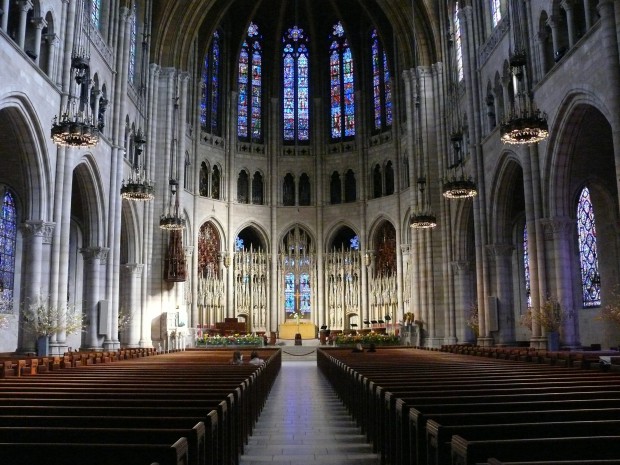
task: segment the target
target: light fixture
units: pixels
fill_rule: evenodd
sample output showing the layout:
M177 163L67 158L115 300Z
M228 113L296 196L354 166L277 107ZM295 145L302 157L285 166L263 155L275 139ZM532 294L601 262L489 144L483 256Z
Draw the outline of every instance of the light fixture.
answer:
M531 144L539 142L547 138L549 133L546 114L537 109L533 101L533 97L527 90L526 68L527 64L524 24L521 17L525 14L521 6L516 6L511 19L514 38L514 51L509 59L511 73L516 79L515 85L516 95L509 112L507 119L500 123L500 137L503 142L509 144Z
M437 220L430 210L430 206L429 208L423 209L412 215L410 226L413 229L431 229L437 227ZM420 192L420 197L422 200L423 204L425 204L425 198L424 193L426 180L423 176L418 179L418 184Z
M464 172L463 162L460 154L463 135L460 130L451 134L451 140L454 152L454 156L455 162L448 169L453 171L452 175L445 178L442 187L442 192L443 196L449 199L462 199L471 198L477 195L477 186L471 177L466 178ZM460 167L460 176L454 172Z
M130 177L126 180L123 179L120 191L123 199L134 201L151 201L154 197L154 183L149 179L147 179L146 173L140 162L140 157L143 152L143 146L147 142L140 128L134 138L135 162Z
M178 188L178 182L174 179L169 179L170 200L170 204L166 212L160 216L160 228L164 230L183 230L186 226L186 220L179 215L179 204L176 195Z
M144 149L147 140L141 128L133 135L134 152L133 166L128 180L123 179L120 191L122 198L131 201L151 201L154 197L154 184L152 180L148 178L146 167L146 157L143 157ZM142 47L142 54L140 84L139 90L141 107L140 114L144 115L148 108L146 89L146 58L148 55L148 34L146 29L143 34ZM146 123L147 119L145 116L141 116L142 123Z
M98 144L100 136L99 130L89 104L90 96L89 87L91 83L90 74L90 18L89 14L91 2L87 2L87 7L83 7L83 0L78 3L76 32L74 39L70 72L76 87L71 84L69 86L79 93L79 99L73 94L70 89L66 107L61 113L53 118L51 129L51 138L58 146L90 148Z

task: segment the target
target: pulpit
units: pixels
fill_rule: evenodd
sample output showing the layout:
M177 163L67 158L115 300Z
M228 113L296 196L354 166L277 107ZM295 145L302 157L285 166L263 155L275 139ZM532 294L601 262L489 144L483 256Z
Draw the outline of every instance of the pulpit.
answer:
M185 350L185 340L188 333L187 322L187 312L183 310L179 310L174 312L164 312L161 317L161 338L163 341L163 350L167 352L171 350Z

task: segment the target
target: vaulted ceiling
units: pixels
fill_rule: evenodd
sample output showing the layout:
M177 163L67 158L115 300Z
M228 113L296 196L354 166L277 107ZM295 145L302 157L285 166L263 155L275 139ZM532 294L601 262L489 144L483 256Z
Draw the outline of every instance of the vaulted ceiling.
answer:
M400 64L399 69L407 69L418 64L427 65L441 61L441 49L439 42L441 31L439 10L441 2L434 0L182 0L160 0L154 3L152 32L154 39L151 59L163 66L187 70L193 43L198 48L197 52L202 55L206 52L209 40L215 30L219 28L225 32L229 40L241 43L250 22L260 23L263 36L277 44L283 32L295 22L304 27L311 37L327 37L333 24L340 19L349 33L362 31L370 27L375 27ZM417 42L417 50L414 54L414 46ZM412 4L416 7L412 14Z

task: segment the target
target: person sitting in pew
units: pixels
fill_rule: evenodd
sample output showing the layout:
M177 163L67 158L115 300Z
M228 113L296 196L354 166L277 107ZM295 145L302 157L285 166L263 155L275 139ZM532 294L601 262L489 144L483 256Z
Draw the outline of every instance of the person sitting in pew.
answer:
M250 364L260 366L264 365L265 364L264 360L260 358L257 352L258 351L252 351L250 357L249 365Z
M243 363L243 357L240 351L234 351L233 354L231 362L231 364L236 365L242 365Z
M363 353L364 351L363 347L361 343L357 343L353 350L351 351L354 353Z

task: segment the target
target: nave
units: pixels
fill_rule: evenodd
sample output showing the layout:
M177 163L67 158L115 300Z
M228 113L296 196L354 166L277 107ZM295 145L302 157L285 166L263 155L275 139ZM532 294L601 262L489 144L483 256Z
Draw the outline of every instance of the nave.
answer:
M283 361L281 370L273 386L257 424L240 460L240 465L261 465L266 463L275 462L279 465L305 465L318 464L341 465L376 465L380 463L378 455L372 453L372 446L366 440L322 373L318 369L315 361Z

